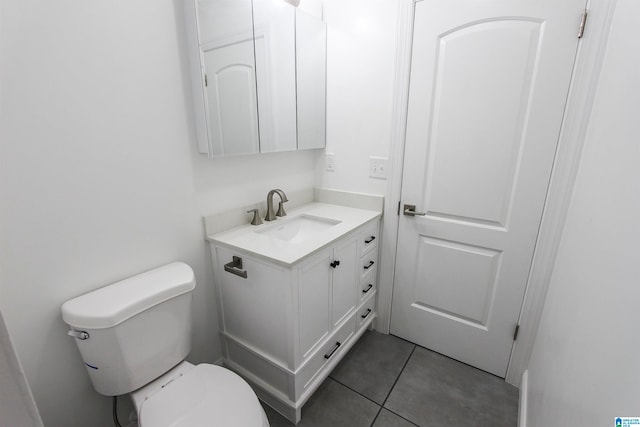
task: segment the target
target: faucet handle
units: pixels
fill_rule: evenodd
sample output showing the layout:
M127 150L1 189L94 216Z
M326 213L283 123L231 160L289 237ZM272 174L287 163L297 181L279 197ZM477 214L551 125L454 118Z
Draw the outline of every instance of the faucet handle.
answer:
M284 201L280 201L276 215L276 216L281 217L285 216L287 215L284 209Z
M252 210L248 210L247 213L253 213L253 217L251 221L251 225L259 225L263 223L259 215L259 213L258 209L250 209Z

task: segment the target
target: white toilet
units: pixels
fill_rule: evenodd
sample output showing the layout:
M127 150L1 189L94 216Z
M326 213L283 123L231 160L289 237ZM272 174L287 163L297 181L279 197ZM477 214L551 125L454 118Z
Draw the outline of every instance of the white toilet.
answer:
M176 262L121 281L73 299L62 305L63 320L72 327L69 333L75 339L94 387L102 395L113 396L130 393L138 414L138 422L141 427L198 427L202 426L231 427L269 427L267 418L254 392L242 378L225 368L208 364L192 365L184 360L191 348L191 303L195 280L193 271L187 264Z

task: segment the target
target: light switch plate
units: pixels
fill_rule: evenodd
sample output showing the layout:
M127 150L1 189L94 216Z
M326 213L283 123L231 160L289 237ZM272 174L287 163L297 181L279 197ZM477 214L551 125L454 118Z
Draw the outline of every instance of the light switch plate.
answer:
M371 156L369 166L369 176L373 178L383 179L387 179L387 163L388 159L384 158Z

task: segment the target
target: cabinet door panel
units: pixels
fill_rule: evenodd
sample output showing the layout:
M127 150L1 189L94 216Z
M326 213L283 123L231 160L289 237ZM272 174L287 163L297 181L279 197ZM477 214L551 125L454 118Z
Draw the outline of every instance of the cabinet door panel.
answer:
M333 271L332 296L332 324L335 328L355 306L356 301L357 275L357 240L355 236L338 244L334 251L334 260L341 262Z
M312 258L298 269L299 281L299 329L300 353L305 359L317 343L327 336L330 331L329 306L330 296L329 292L330 274L330 264L332 260L331 251L327 250Z
M224 332L247 345L260 350L281 363L286 364L288 343L287 334L290 329L290 323L288 303L291 299L290 293L291 285L285 281L288 276L283 268L259 261L242 254L243 268L247 273L247 279L224 271L224 264L231 261L233 256L239 254L225 248L217 247L217 253L220 282L221 306Z

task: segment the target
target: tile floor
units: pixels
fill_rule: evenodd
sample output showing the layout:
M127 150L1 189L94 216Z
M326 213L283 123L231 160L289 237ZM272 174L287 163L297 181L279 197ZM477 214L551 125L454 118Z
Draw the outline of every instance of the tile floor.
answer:
M516 427L518 410L518 389L508 384L499 378L396 337L368 330L303 407L300 427L408 427L412 426L429 427L435 426ZM293 426L290 422L264 404L271 427Z

